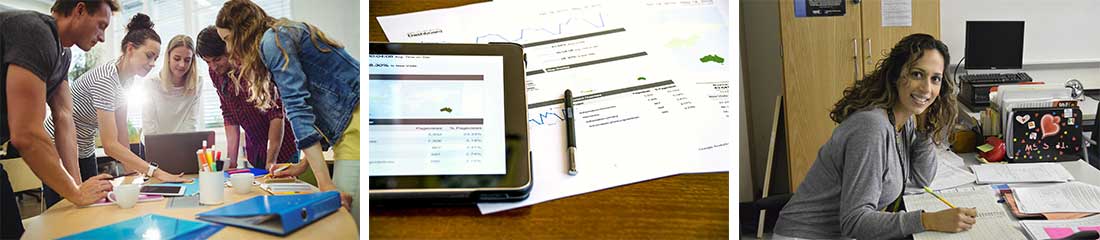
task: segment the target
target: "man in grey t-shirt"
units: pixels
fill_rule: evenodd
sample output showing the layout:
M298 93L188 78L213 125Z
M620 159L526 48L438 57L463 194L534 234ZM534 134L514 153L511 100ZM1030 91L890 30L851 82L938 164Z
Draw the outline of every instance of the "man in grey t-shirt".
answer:
M14 11L0 12L0 158L8 158L20 155L41 181L77 206L84 206L103 198L111 188L108 174L82 179L76 159L75 129L72 118L72 96L66 76L71 56L67 48L76 45L86 52L99 42L103 42L103 33L110 22L111 13L120 10L116 0L57 0L51 9L52 16L30 11ZM0 239L19 238L24 231L19 210L6 172L0 164ZM55 145L43 126L47 104L58 129L54 135Z

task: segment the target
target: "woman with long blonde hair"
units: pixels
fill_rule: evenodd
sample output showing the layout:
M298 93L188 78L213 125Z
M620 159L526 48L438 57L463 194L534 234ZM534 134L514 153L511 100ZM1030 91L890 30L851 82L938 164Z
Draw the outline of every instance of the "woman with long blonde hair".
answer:
M298 176L311 169L319 188L323 191L341 191L342 201L357 217L357 206L358 184L359 144L359 86L360 80L359 61L348 54L342 45L328 37L315 26L302 22L273 18L253 2L246 0L230 0L224 4L217 17L215 24L218 33L226 43L229 58L240 66L231 78L237 88L241 87L241 81L248 81L249 101L261 109L268 109L275 105L275 98L280 98L294 134L297 147L303 151L305 160L274 176ZM332 147L334 152L334 173L331 179L321 152ZM277 93L270 92L273 84L277 89Z
M194 42L188 35L177 35L169 41L160 73L150 78L145 87L148 97L143 106L142 131L144 135L195 131L199 112L198 101L201 91L201 85L197 80Z

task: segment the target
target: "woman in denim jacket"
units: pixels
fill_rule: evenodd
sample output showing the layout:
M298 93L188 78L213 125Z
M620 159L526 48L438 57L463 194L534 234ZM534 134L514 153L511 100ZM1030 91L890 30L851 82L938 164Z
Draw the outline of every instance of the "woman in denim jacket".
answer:
M217 16L215 25L219 34L225 42L230 59L239 65L238 71L230 77L235 86L240 88L240 81L248 81L249 101L261 109L270 109L275 102L274 97L281 98L294 135L296 144L303 152L306 161L294 165L275 176L297 176L311 168L321 191L341 191L342 203L351 209L353 216L357 216L357 200L351 201L358 193L359 127L359 84L360 80L359 61L348 54L341 44L329 38L315 26L306 23L270 17L258 5L246 0L232 0L225 3ZM335 172L331 180L322 153L330 148L334 148ZM271 83L277 87L278 93L271 92Z

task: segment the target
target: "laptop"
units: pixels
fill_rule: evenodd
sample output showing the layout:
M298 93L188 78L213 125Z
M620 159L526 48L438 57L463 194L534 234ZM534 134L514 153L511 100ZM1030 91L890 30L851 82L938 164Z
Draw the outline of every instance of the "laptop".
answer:
M196 151L202 148L202 144L204 140L210 145L215 145L215 136L213 131L203 131L199 132L192 132L145 135L145 159L147 162L156 163L160 169L173 174L183 173L190 174L198 173L199 169Z
M1047 107L1045 108L1016 108L1011 114L1011 122L1006 137L1006 149L1008 162L1013 163L1075 161L1081 158L1083 145L1082 136L1082 111L1076 107Z

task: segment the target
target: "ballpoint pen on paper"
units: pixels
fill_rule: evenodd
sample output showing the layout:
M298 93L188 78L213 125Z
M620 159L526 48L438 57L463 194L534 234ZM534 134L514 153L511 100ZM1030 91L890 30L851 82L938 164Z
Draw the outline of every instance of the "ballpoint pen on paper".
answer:
M955 206L950 203L945 199L932 191L933 190L927 187L925 187L922 189L938 199L949 207L951 208L955 208Z
M575 159L576 143L575 137L574 116L574 109L572 95L571 91L567 89L564 93L564 103L565 101L564 115L566 126L569 166L568 175L577 175Z

